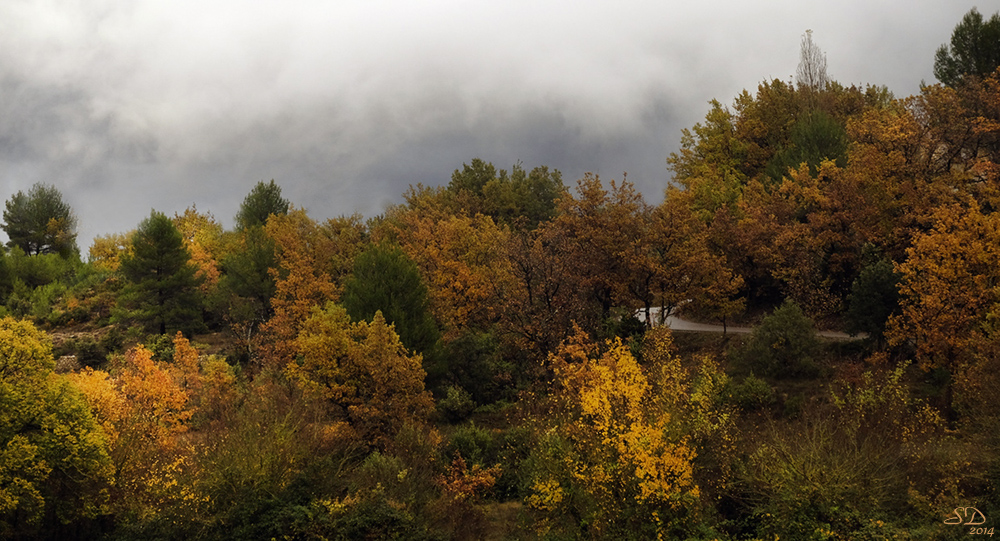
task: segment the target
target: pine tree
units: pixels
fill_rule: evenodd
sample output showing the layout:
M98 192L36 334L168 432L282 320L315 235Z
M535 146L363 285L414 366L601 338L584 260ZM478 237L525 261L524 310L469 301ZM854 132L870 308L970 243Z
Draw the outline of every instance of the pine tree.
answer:
M202 299L198 290L199 280L196 275L196 268L190 263L190 254L172 220L165 215L154 210L149 217L141 222L131 239L132 251L121 256L120 270L127 282L119 300L127 311L127 318L141 323L151 330L162 334L179 330L187 334L202 330L204 326L202 315Z
M430 313L427 288L420 275L418 267L400 248L383 245L375 245L356 258L353 276L346 282L342 303L353 320L371 320L379 310L388 322L393 324L403 344L411 351L427 354L434 348L439 337L439 331Z
M62 194L53 186L36 183L27 194L19 191L7 201L3 215L4 223L2 227L9 237L8 247L19 247L28 255L56 253L66 257L77 252L76 239L76 219L69 206L62 199Z
M273 179L268 183L258 182L244 200L235 218L237 229L244 230L256 226L264 226L271 215L283 215L288 213L290 202L281 196L281 189Z

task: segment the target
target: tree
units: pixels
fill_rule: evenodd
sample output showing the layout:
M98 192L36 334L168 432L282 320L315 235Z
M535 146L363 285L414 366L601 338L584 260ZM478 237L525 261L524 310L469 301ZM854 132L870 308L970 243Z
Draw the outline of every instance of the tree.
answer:
M495 291L510 282L510 264L504 253L509 234L488 216L478 214L474 217L454 215L443 217L407 210L395 215L393 221L398 224L394 232L403 251L418 267L428 290L429 309L442 330L444 340L451 341L468 329L483 330L498 318ZM389 321L394 320L384 311Z
M826 67L826 56L812 40L812 30L806 30L802 37L801 43L800 60L796 72L796 79L799 86L815 90L823 90L829 82Z
M221 266L222 273L219 280L218 299L226 320L249 356L253 355L253 344L259 326L273 316L271 301L276 291L276 279L269 270L278 267L275 243L262 227L251 227L234 233L232 237L232 248L222 257Z
M278 215L268 221L264 228L267 235L274 243L277 266L268 269L271 278L275 280L274 294L271 298L272 317L262 326L263 360L272 367L284 367L293 357L295 352L294 343L302 324L309 316L314 306L320 306L338 297L339 292L329 273L329 268L337 247L331 238L301 209L296 209L284 215Z
M131 243L130 239L133 232L126 233L116 233L95 237L89 251L89 263L94 267L102 271L109 272L115 272L119 269L121 255L127 252L131 249Z
M355 261L353 276L346 281L342 303L348 314L355 320L370 320L378 313L394 326L403 344L411 351L425 354L430 353L437 343L439 332L431 315L427 287L424 283L417 266L399 247L378 243L360 254Z
M567 193L558 201L559 214L551 223L555 231L569 240L572 260L570 269L578 274L588 293L600 308L602 321L607 320L613 307L622 306L633 308L628 292L628 284L632 277L633 263L630 252L642 251L644 242L644 226L650 210L640 193L625 179L619 185L612 180L609 191L604 189L599 177L588 174L577 184L577 198Z
M481 195L483 189L487 183L496 178L497 174L496 168L492 163L486 162L478 158L472 160L471 165L463 164L463 169L460 171L456 169L453 173L451 181L447 189L457 194L463 190L475 195ZM502 170L501 173L506 174Z
M531 458L538 462L527 504L553 518L563 515L577 516L576 525L587 522L596 538L683 538L684 518L701 493L695 480L693 463L697 455L692 436L704 426L698 420L717 393L694 381L681 369L680 360L662 351L645 354L647 365L640 365L627 347L617 337L599 346L578 330L547 359L556 376L554 408L546 412L544 421L557 423L541 440ZM649 341L665 346L662 334ZM715 373L713 381L724 383L724 374Z
M768 165L768 172L773 179L780 182L781 177L788 174L789 168L796 169L803 163L808 164L811 172L815 175L824 159L836 162L842 168L846 163L848 144L846 130L837 120L821 110L814 110L801 116L791 130L788 146L779 149L774 155Z
M514 284L497 292L501 301L499 327L504 335L514 340L516 349L529 357L530 362L523 367L522 375L538 368L547 356L572 332L574 323L585 329L599 329L601 309L593 303L586 292L582 274L574 265L572 241L549 223L530 231L515 231L510 237L505 255L511 262Z
M982 79L993 73L1000 64L1000 13L996 13L986 22L975 7L965 15L960 23L953 30L950 45L942 45L936 50L934 66L934 75L942 83L950 87L956 87L969 76Z
M287 373L307 390L327 400L335 417L347 421L364 440L382 445L388 442L406 422L425 422L433 407L430 395L424 388L425 373L421 366L421 354L408 352L390 324L377 311L370 321L352 322L346 311L340 306L330 303L324 309L314 308L312 314L304 323L296 344L300 360L288 365Z
M193 206L185 210L183 214L175 214L173 221L191 255L191 263L195 266L202 291L207 294L216 286L220 278L219 264L216 260L216 253L223 230L221 226L210 213L199 213L197 207Z
M858 277L852 285L852 290L848 300L847 319L847 330L852 333L866 332L876 342L881 343L888 318L899 308L898 275L894 270L892 261L876 252L867 244L865 258L867 260Z
M190 490L178 484L178 471L186 461L179 436L187 430L189 420L193 412L189 405L190 393L198 390L192 384L190 360L186 362L184 345L175 339L179 354L180 367L154 361L151 352L140 345L128 350L120 367L114 374L88 368L71 376L75 384L81 389L103 428L116 475L113 510L121 515L134 514L143 515L162 511L170 500L184 500L184 492Z
M6 203L3 228L9 238L8 246L19 246L26 254L33 255L48 253L57 253L65 257L76 252L76 219L69 206L62 199L62 194L53 186L36 183L26 195L20 190Z
M30 323L8 317L0 320L0 538L61 538L59 527L76 519L95 516L102 511L114 471L103 434L78 390L65 378L54 373L55 364L47 337ZM47 536L38 533L47 530Z
M244 200L235 218L236 227L241 230L256 226L264 226L271 215L283 215L289 213L289 201L281 197L281 189L273 179L267 185L262 181L258 182Z
M465 214L471 217L479 213L492 217L496 222L534 230L541 222L549 220L555 215L556 200L565 191L560 172L544 166L537 167L528 172L518 163L513 166L510 172L506 170L497 170L493 164L477 158L470 164L464 164L461 171L455 170L446 191L448 198L441 198L441 202L446 203L453 208L455 214ZM413 199L408 197L411 209L415 207ZM424 200L430 194L424 193Z
M484 213L492 217L499 223L535 230L541 223L552 219L556 213L556 202L566 189L562 181L561 173L557 170L550 170L545 166L539 166L527 172L519 165L515 165L509 175L504 171L496 178L486 183L482 189L482 196Z
M707 229L692 207L692 193L668 187L664 202L642 217L639 237L622 253L628 265L628 292L632 299L643 312L643 318L648 326L652 326L651 308L660 307L660 325L673 309L688 301L693 301L696 306L722 321L742 309L743 300L735 298L743 281L726 267L724 258L710 252L707 241Z
M945 368L954 372L971 363L979 352L995 343L997 336L997 319L1000 314L1000 290L996 285L1000 280L996 262L1000 255L1000 215L994 213L984 214L977 209L958 205L947 205L938 209L934 216L933 229L916 237L907 252L907 260L894 269L901 275L899 289L902 298L899 312L890 318L886 334L891 345L914 344L917 360L924 369Z
M154 210L149 217L142 221L131 238L131 251L120 255L120 270L127 283L121 294L121 302L129 311L127 317L140 322L159 334L180 330L188 334L201 330L204 326L201 311L202 297L198 289L200 281L196 275L197 269L190 261L190 251L185 247L183 239L170 218Z

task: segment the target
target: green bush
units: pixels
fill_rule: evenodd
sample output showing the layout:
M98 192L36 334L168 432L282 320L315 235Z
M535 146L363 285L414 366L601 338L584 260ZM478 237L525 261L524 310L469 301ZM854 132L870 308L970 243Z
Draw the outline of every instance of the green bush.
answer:
M101 349L108 353L120 352L124 346L125 342L125 334L118 326L112 327L98 339L98 344Z
M80 365L84 366L97 367L106 361L108 353L94 337L86 336L75 339L68 339L59 347L53 351L57 356L68 355L75 355Z
M495 465L497 452L495 439L490 430L477 426L472 422L455 430L446 449L446 457L452 457L456 454L460 454L468 465L478 464L483 467L487 468Z
M448 422L455 423L466 419L474 410L476 405L471 396L466 390L453 384L446 389L446 396L437 402L437 409Z
M67 289L65 285L59 282L54 282L42 286L36 287L30 295L31 311L30 315L37 321L46 321L53 312L53 306L58 299L64 294Z
M819 342L816 337L814 324L794 301L786 300L781 306L763 320L760 325L753 330L749 341L739 356L752 371L776 378L811 378L819 375L819 368L814 359L819 350Z
M153 354L153 358L160 362L172 362L174 350L173 341L174 337L166 334L157 334L148 336L144 346Z
M12 289L6 300L6 307L9 313L15 317L20 318L28 317L32 312L32 305L31 296L33 290L23 281L19 279L14 281Z
M81 265L79 259L68 259L56 254L26 255L20 248L14 247L5 259L10 278L14 281L21 280L32 289L55 282L65 280L73 276Z
M374 451L358 466L353 475L350 489L353 493L363 489L370 489L380 485L386 487L395 485L406 476L406 468L402 460L394 456L383 454L378 451Z
M730 380L727 394L730 401L744 411L753 411L769 407L774 404L776 400L774 390L766 381L751 374L739 383L734 383L734 380Z
M447 363L447 370L443 376L447 382L467 391L475 403L485 405L510 397L512 381L510 376L515 370L500 351L497 338L490 332L467 330L445 345L443 356ZM438 393L441 389L435 387L434 392Z
M819 539L865 539L858 533L870 530L873 522L885 524L897 519L896 513L902 506L907 494L907 480L900 462L900 446L891 437L875 432L858 433L845 429L834 415L814 415L792 423L773 424L759 432L760 442L743 463L736 464L740 498L747 507L747 520L760 538Z

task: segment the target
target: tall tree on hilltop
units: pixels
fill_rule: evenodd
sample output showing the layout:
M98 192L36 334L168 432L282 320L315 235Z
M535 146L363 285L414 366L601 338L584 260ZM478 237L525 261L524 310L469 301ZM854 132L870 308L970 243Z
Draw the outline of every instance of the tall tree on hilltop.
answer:
M68 204L63 201L61 193L53 186L36 183L27 194L19 190L7 203L3 214L4 222L2 227L9 237L8 247L18 246L28 255L55 253L66 256L76 252L76 230L77 221Z
M142 221L131 238L131 251L120 255L120 270L128 282L121 294L121 304L129 311L126 317L140 322L160 334L178 330L188 334L201 330L204 326L201 309L202 299L198 289L201 280L196 276L197 269L190 261L190 251L185 247L183 239L170 218L154 210L149 217Z
M796 79L799 86L816 90L823 90L829 82L827 71L826 56L812 40L812 30L807 30L802 37L800 59L796 72Z
M258 182L244 200L235 218L237 229L243 230L255 226L264 226L271 215L284 215L288 213L290 202L282 197L280 188L273 179L268 183Z

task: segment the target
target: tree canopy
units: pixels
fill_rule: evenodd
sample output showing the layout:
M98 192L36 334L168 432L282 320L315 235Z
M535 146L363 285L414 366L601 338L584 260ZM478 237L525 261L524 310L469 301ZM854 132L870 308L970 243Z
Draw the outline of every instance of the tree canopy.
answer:
M55 366L48 337L30 323L7 317L0 320L0 538L61 538L57 533L62 523L98 514L113 472L104 437L81 394L73 385L53 372ZM48 530L48 535L43 537L39 532Z
M387 322L393 324L402 342L409 350L425 354L430 352L438 340L439 332L430 312L427 287L424 283L417 266L399 247L387 245L374 245L356 258L353 275L345 284L343 302L348 314L355 320L370 320L380 312Z
M940 82L951 87L957 86L966 76L973 76L982 79L994 72L1000 64L1000 12L994 14L986 21L982 15L974 6L953 29L950 45L943 44L936 51L934 65L934 75Z
M281 196L281 189L273 179L266 184L262 181L258 182L244 200L235 218L237 229L243 230L255 226L263 226L271 215L283 215L288 213L290 202Z
M9 238L8 246L17 246L30 255L53 253L67 256L76 252L76 229L77 221L70 208L63 200L61 192L53 186L37 183L26 193L19 191L7 201L3 215L4 221L3 228Z

